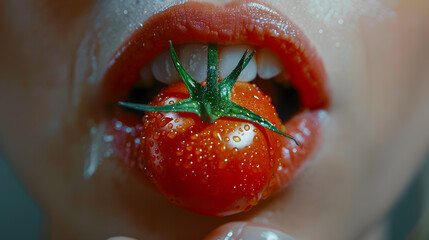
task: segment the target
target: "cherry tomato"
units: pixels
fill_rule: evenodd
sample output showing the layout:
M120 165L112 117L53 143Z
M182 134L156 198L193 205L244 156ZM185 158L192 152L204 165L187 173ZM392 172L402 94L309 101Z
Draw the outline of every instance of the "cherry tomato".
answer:
M235 118L222 117L211 123L203 122L198 115L191 113L163 112L148 112L143 118L143 128L141 132L142 151L144 162L144 172L169 201L185 209L204 215L224 216L246 211L271 194L272 185L276 185L274 174L281 161L279 150L283 136L257 124ZM281 130L285 130L278 116L269 96L265 95L253 84L237 82L232 91L231 100L265 118ZM184 83L180 82L169 86L161 91L150 104L158 106L171 104L189 97L188 91Z

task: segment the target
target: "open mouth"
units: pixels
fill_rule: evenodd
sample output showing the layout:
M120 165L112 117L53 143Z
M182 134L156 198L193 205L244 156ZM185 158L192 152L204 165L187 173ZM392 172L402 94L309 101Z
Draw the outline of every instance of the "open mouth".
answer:
M102 93L106 104L113 107L114 111L111 123L107 130L114 136L113 142L116 153L126 164L147 171L141 152L143 148L139 137L142 127L141 113L124 111L117 103L125 100L138 103L148 103L160 89L180 80L167 50L169 39L175 45L181 61L192 77L200 83L207 78L207 43L217 43L219 47L219 74L221 79L229 74L245 49L257 50L257 53L240 76L238 81L256 83L264 93L270 95L288 133L296 138L302 146L298 146L286 138L280 150L282 161L276 168L272 179L267 179L268 186L262 190L251 206L279 189L290 181L316 147L320 132L320 120L329 104L329 97L326 85L326 74L322 62L304 34L290 21L268 6L255 2L244 1L231 3L221 6L205 3L190 2L174 6L156 14L143 24L121 47L114 56L103 80ZM203 214L223 216L250 209L246 204L224 212L213 214L213 209L205 208L200 211L181 203L176 199L168 199L174 203L189 210Z

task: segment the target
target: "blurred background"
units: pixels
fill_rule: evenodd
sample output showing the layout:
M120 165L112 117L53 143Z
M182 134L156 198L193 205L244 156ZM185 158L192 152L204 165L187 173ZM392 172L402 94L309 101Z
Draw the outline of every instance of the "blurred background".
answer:
M383 225L368 236L367 240L401 240L405 239L416 240L429 240L429 154L421 168L388 215ZM0 151L0 239L39 239L43 236L42 223L43 215L37 204L26 191L9 164Z

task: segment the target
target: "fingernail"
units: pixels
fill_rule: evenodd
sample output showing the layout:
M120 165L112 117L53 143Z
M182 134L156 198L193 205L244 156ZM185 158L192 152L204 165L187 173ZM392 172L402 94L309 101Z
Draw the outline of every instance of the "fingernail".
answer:
M120 236L113 236L115 237L111 237L105 240L136 240L136 239L128 237Z
M240 239L253 240L294 240L294 238L287 234L279 230L263 226L258 225L253 223L239 222L233 222L221 226L216 229L209 234L204 240L236 240Z
M243 228L243 230L239 236L239 237L243 239L254 240L295 240L292 237L278 230L273 229L264 227L247 226Z

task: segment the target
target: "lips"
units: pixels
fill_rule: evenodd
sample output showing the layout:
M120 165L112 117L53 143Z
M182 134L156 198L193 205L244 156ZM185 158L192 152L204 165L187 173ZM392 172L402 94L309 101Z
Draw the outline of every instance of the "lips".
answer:
M138 73L141 67L163 50L167 48L168 40L172 40L174 44L189 42L215 42L219 43L244 42L270 49L278 54L291 77L292 84L298 90L303 105L312 108L326 107L328 103L328 93L325 86L326 74L322 62L304 34L289 20L275 11L262 4L253 2L236 2L220 6L204 3L191 2L175 6L153 16L122 45L112 59L103 81L103 91L105 100L112 103L125 98L134 84L138 79Z
M193 42L213 42L221 44L241 42L270 49L278 55L291 77L291 82L294 88L298 91L303 110L285 123L289 134L295 137L302 144L298 148L290 141L285 143L281 153L284 160L279 166L267 193L275 192L290 181L306 160L315 149L319 138L322 118L329 103L329 96L326 84L326 74L322 62L306 37L292 22L268 6L252 1L241 1L219 6L207 3L190 2L174 6L156 14L144 23L119 49L112 58L102 83L102 97L107 105L116 105L118 101L126 99L131 89L138 79L140 69L168 46L168 40L172 40L174 44ZM110 126L108 130L114 137L113 145L117 154L127 165L134 166L144 169L140 155L139 131L142 122L136 116L120 113L112 119Z

